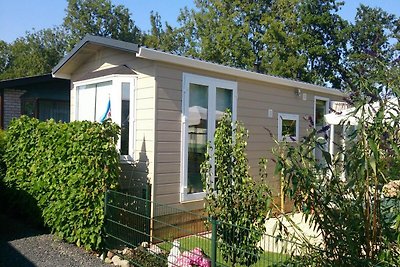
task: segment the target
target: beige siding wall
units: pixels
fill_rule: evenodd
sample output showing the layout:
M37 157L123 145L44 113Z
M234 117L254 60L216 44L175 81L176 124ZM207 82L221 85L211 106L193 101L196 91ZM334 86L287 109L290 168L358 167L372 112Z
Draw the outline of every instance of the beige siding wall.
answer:
M274 145L273 140L265 129L266 127L277 137L278 113L287 113L300 115L300 137L306 133L308 122L302 118L314 115L314 93L307 91L301 92L308 94L305 101L302 96L295 96L295 88L282 86L242 79L227 75L218 75L210 72L176 66L172 64L157 63L147 60L136 58L134 54L105 48L98 51L97 55L80 67L72 76L72 81L76 81L89 72L125 64L138 74L135 107L136 116L135 127L135 156L136 164L132 176L148 179L153 185L152 194L154 200L166 204L171 204L188 209L200 209L204 206L202 201L197 201L181 204L179 196L180 180L181 134L182 78L183 72L234 81L238 81L238 95L237 110L238 120L243 121L250 134L247 151L252 174L258 177L258 162L261 157L273 158L271 150ZM273 163L269 161L269 175L267 182L276 194L279 188L279 183L277 178L273 176ZM75 89L71 88L71 120L75 119ZM340 100L340 97L330 97L329 95L317 94L322 97L327 97L333 100ZM269 108L274 112L272 118L267 117Z
M300 96L295 96L295 88L241 79L226 75L218 75L204 71L200 71L193 69L183 69L177 66L158 63L156 67L157 104L155 136L156 140L155 175L155 200L163 203L172 204L185 208L192 209L200 208L204 204L200 201L180 204L179 199L180 177L180 157L182 86L182 76L183 72L230 80L238 82L237 118L244 123L249 132L247 152L250 164L251 173L258 177L258 162L261 156L269 159L269 175L267 181L276 195L279 190L279 179L273 176L274 165L270 159L273 157L271 151L274 146L274 142L265 128L269 129L277 138L278 132L278 113L287 113L299 115L300 131L300 136L305 134L309 123L302 117L314 116L314 98L316 94L310 91L302 91ZM340 100L340 97L335 97L324 94L317 94L318 96L330 98L332 100ZM272 118L267 117L269 108L274 112ZM307 95L303 101L303 93Z
M156 79L157 89L156 104L157 108L156 117L156 155L155 160L156 164L155 171L155 200L162 203L171 204L175 204L179 203L180 173L181 122L182 76L182 72L176 68L164 65L157 65L156 70Z
M155 127L154 123L155 107L155 74L154 63L150 61L136 58L135 54L105 48L98 51L96 55L75 71L71 78L72 82L79 80L88 73L98 70L104 69L121 65L126 65L137 73L137 84L135 93L136 98L135 105L135 121L134 125L135 135L135 151L134 155L135 163L133 168L128 168L128 164L123 166L124 172L122 176L125 179L133 178L142 180L147 180L153 184L154 170L154 131ZM71 91L71 120L75 119L76 90L72 86ZM130 184L129 181L122 184Z
M261 157L266 157L268 160L268 175L267 182L270 186L274 194L277 195L279 191L279 178L273 175L275 166L271 159L275 157L273 156L272 149L275 145L274 139L278 137L278 114L283 113L299 115L299 137L306 135L309 124L308 117L314 118L314 98L316 94L312 92L303 90L299 97L295 93L295 88L266 84L257 83L246 81L239 81L238 90L238 120L242 121L249 132L249 137L247 151L252 175L258 177L258 162ZM337 100L339 98L323 94L317 94L319 96ZM267 116L270 109L272 110L272 117ZM274 135L273 139L269 134L267 128ZM305 99L302 98L304 93L306 94Z
M135 145L135 159L137 162L137 173L134 174L143 177L147 176L149 182L153 185L154 171L154 149L155 117L154 119L155 111L155 90L154 67L153 63L141 60L136 60L133 64L132 68L138 73L135 108L136 108L135 121L136 138Z

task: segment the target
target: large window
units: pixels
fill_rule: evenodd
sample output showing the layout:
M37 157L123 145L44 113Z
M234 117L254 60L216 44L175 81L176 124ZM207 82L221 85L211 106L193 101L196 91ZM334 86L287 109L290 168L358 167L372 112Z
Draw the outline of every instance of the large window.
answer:
M69 122L69 115L70 111L69 106L70 105L69 101L48 99L41 99L21 98L21 113L28 116L37 118L42 121L45 121L49 119L55 119L53 120L58 121Z
M135 80L132 76L118 75L114 75L110 77L104 77L75 83L76 93L76 119L101 122L109 118L121 127L121 135L118 142L118 146L122 160L131 160L133 156L134 133L133 129L134 107L133 109L134 97L134 84Z
M182 159L181 182L181 201L185 201L201 199L204 197L203 185L200 172L200 164L204 161L208 143L213 144L214 134L217 123L222 117L227 108L232 111L232 118L236 120L236 97L237 83L228 81L190 74L183 74L183 95L182 108L183 112L182 129Z

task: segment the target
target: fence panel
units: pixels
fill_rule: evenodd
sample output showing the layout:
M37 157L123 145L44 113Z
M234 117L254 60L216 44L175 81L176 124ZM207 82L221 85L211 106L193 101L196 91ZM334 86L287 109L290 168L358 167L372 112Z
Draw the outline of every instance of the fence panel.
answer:
M145 199L115 191L108 190L106 193L105 214L105 230L106 234L105 239L105 245L107 249L119 249L127 247L136 247L143 242L150 242L150 213L151 209L149 201Z
M107 249L119 254L136 266L188 266L190 262L196 266L232 266L232 262L227 261L222 252L228 248L244 257L256 259L251 266L270 266L284 262L292 256L301 254L304 249L303 245L275 236L259 232L260 240L256 246L259 248L260 253L244 249L237 246L239 240L245 240L252 234L252 230L224 222L213 220L200 212L187 211L158 203L139 197L113 191L108 191L106 201L106 241ZM226 229L232 236L227 238L228 243L218 239L217 233L222 229ZM153 218L150 217L150 207L154 208L152 213L158 215ZM203 265L199 264L200 259L204 261Z

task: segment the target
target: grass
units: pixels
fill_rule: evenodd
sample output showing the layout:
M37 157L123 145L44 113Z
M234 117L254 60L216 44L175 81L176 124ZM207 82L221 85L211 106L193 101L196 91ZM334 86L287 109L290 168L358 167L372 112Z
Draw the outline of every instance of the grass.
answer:
M180 251L186 251L191 250L194 248L199 247L203 250L206 255L211 256L211 239L203 237L197 236L192 236L179 239L180 243ZM269 266L281 262L283 262L290 257L286 254L270 252L263 252L258 262L250 266L255 267ZM217 261L218 265L223 266L230 266L224 261L220 251L217 248ZM165 242L158 244L158 247L168 252L172 247L172 242Z

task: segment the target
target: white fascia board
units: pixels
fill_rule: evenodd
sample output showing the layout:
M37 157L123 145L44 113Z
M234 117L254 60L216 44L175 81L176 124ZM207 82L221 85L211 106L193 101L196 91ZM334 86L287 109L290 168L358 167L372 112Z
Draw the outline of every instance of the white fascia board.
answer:
M52 73L52 77L55 78L59 78L66 79L70 80L71 79L71 75L67 74L57 73Z
M230 75L242 78L270 83L292 87L315 92L344 97L346 94L338 90L311 84L274 76L243 70L236 68L217 64L187 57L172 54L144 47L140 47L136 57L173 64L205 70L222 74Z

